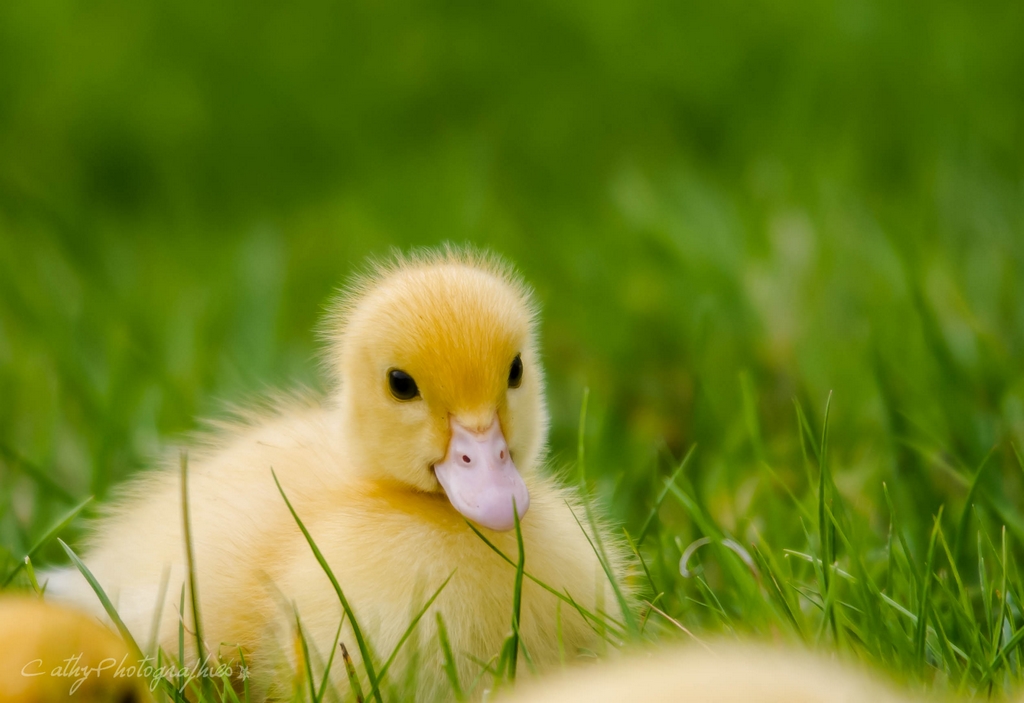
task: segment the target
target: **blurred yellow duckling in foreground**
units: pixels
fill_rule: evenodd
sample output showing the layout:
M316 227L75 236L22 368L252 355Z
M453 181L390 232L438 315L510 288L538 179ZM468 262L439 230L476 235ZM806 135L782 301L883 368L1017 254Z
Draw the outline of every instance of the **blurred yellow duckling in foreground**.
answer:
M380 664L396 646L419 607L451 576L389 672L389 681L416 677L416 692L424 698L452 696L442 649L438 645L436 613L442 615L463 687L479 677L482 663L496 655L511 632L515 568L475 535L467 520L514 562L518 556L513 505L521 520L526 572L591 613L622 622L624 598L617 597L575 515L588 524L576 495L538 472L549 426L536 333L536 312L529 290L508 267L485 255L449 251L392 260L364 278L335 305L326 325L326 360L334 385L324 399L284 399L233 426L222 426L190 454L189 497L202 631L207 651L229 657L241 647L251 668L253 691L271 696L282 652L293 652L297 615L316 661L328 659L342 618L340 601L277 489L271 469L332 570ZM156 640L167 653L178 652L179 605L187 575L182 515L181 478L176 462L133 482L96 529L83 557L138 641L148 641L157 622ZM524 649L538 669L600 646L599 626L528 578L523 587L519 629ZM48 593L100 612L96 597L77 571L51 573ZM619 542L599 528L611 571L621 578L627 564ZM360 656L348 617L339 636L359 668ZM338 691L350 687L343 665L330 671ZM193 618L187 605L183 621L191 631ZM191 634L187 658L196 658Z
M75 703L141 703L150 699L145 684L139 676L136 661L123 641L91 616L35 598L20 596L0 597L0 703L51 703L71 701Z
M619 703L623 701L643 701L647 703L855 703L923 703L924 699L904 693L855 667L803 651L770 648L754 644L714 642L706 649L694 647L668 647L645 653L635 653L615 661L577 667L558 675L525 683L514 694L498 699L504 703ZM932 696L927 700L940 701L944 699Z

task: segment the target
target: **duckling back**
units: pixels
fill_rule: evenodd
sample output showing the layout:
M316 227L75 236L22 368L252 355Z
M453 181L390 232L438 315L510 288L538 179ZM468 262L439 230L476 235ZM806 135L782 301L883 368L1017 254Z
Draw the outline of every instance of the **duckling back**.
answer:
M34 598L8 595L0 599L0 703L54 703L71 700L87 703L143 703L151 699L139 671L139 662L120 638L86 614Z
M615 703L626 700L642 700L651 703L671 703L682 700L697 703L828 703L919 703L925 699L905 692L859 668L804 651L733 642L713 642L703 648L692 645L684 647L670 646L647 652L638 652L614 662L602 662L580 667L522 687L513 694L499 699L508 703Z

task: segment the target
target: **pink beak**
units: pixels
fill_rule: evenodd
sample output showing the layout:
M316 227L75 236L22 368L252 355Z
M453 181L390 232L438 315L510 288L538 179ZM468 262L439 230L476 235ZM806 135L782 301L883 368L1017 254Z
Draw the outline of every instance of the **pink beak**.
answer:
M513 461L496 416L490 426L482 432L473 432L452 419L450 423L452 433L445 460L434 466L435 474L453 507L465 517L482 526L497 531L511 530L515 523L514 511L522 519L529 506L529 493Z

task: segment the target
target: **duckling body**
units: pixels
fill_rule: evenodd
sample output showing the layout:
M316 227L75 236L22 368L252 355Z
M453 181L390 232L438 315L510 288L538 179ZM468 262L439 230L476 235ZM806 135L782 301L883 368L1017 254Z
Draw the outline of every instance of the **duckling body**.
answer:
M145 703L152 699L138 670L138 662L121 639L90 616L78 611L26 596L3 594L0 600L0 703L54 703L73 700L79 703Z
M436 633L436 613L443 618L463 686L478 677L481 665L498 653L511 630L515 568L475 534L467 519L513 562L519 557L511 510L520 512L526 573L590 611L621 621L622 614L608 579L576 518L587 524L577 496L536 471L545 441L547 418L529 294L505 268L482 257L449 253L396 262L372 275L345 297L327 326L327 360L337 383L324 399L294 398L212 435L188 460L188 492L202 630L207 650L229 658L240 647L251 667L255 689L271 696L281 685L283 665L295 666L296 614L315 661L328 659L343 613L338 597L280 495L272 471L331 568L381 666L427 599L451 576L392 667L390 681L415 680L416 694L425 699L452 695ZM181 471L172 464L133 483L98 526L84 558L140 644L154 638L168 654L178 652L180 599L187 579L181 499ZM538 668L602 647L598 625L529 579L525 579L519 628L526 653ZM98 602L77 573L54 574L49 592L97 610ZM602 534L612 570L622 576L627 562L616 539ZM348 618L339 637L359 667L359 654ZM330 675L339 692L349 689L344 667L337 661ZM186 635L189 659L196 657L191 635ZM187 606L184 621L191 631L193 616Z
M859 667L805 651L725 641L712 643L710 649L671 646L644 653L635 653L619 660L582 667L526 685L500 700L506 703L618 703L625 700L641 700L651 703L673 703L680 700L695 703L875 703L923 703L925 698L898 689ZM948 700L933 693L927 700Z

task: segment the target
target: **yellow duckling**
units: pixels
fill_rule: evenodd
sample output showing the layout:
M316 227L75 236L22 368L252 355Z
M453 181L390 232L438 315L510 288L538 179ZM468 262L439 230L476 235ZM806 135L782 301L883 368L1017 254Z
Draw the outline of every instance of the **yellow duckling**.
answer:
M520 518L527 574L562 596L557 597L527 577L523 586L519 627L524 659L541 668L583 651L601 648L601 633L625 616L589 540L600 536L612 573L622 577L628 560L610 532L587 536L577 521L588 524L575 494L538 473L548 427L543 375L536 339L536 313L529 290L508 267L484 255L447 251L393 260L359 282L334 308L326 324L326 360L334 385L323 401L294 397L237 425L220 427L189 460L189 500L202 631L207 651L229 657L241 647L251 668L253 689L269 696L282 652L295 652L296 613L315 660L328 660L343 614L338 597L281 497L271 469L332 570L380 664L396 647L418 608L451 576L390 669L389 681L416 679L415 689L423 698L450 697L452 690L437 634L436 613L443 618L459 678L467 688L511 634L515 568L471 530L468 520L514 563L518 558L514 508ZM83 557L140 643L153 637L168 654L178 652L179 608L187 576L178 461L133 483L99 526ZM97 600L76 571L52 573L48 593L97 609ZM361 659L348 617L339 636L358 668ZM330 677L341 693L349 688L344 666L333 666ZM190 632L194 621L187 605L183 623ZM192 635L186 634L190 660L195 658Z
M5 596L0 601L0 703L54 703L66 701L77 703L141 703L151 699L139 672L138 658L131 655L125 642L93 618L71 609L23 596Z
M575 668L560 675L528 683L502 701L506 703L614 703L636 700L652 703L674 703L681 700L691 703L922 703L924 698L901 692L858 668L803 651L767 648L758 644L713 643L708 649L670 647L609 662ZM944 700L933 695L928 700Z

